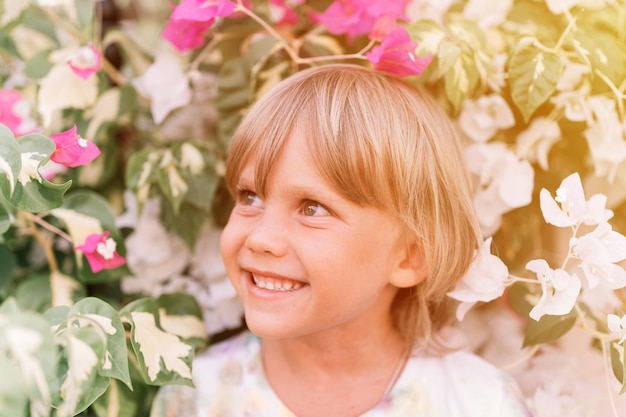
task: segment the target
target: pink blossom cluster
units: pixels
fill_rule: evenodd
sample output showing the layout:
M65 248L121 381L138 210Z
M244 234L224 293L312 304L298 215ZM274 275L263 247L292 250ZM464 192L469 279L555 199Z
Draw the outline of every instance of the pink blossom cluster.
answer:
M28 110L29 104L18 90L10 88L0 88L0 123L5 125L17 136L19 136L34 132L38 130L36 124L32 120L28 118Z
M100 155L100 150L95 144L81 137L77 132L76 124L71 129L52 135L51 138L55 143L56 147L50 158L53 162L70 168L85 165L93 161L96 157Z
M76 246L76 249L81 251L86 257L92 271L96 273L106 269L114 269L126 264L126 259L117 253L116 242L108 236L111 234L107 231L101 234L95 233L88 236L83 244Z
M408 20L404 13L409 1L405 0L392 1L386 0L338 0L333 3L320 15L313 18L325 26L330 33L337 35L345 34L350 41L357 36L368 34L370 39L381 42L365 55L376 70L382 71L401 76L420 75L431 62L432 56L421 58L414 54L418 44L411 39L407 31L402 25L398 24L398 20Z
M205 36L215 21L216 17L225 17L230 16L234 11L237 5L233 2L228 0L184 0L174 8L168 23L161 36L172 44L179 52L183 52L195 49L199 47L203 44Z
M74 73L79 77L85 80L89 78L91 75L100 70L102 66L102 55L99 49L96 48L91 45L81 47L72 55L68 58L67 63Z
M432 57L418 57L415 52L418 44L411 39L405 27L397 21L408 21L405 11L410 0L391 1L387 0L336 0L322 13L311 13L310 17L316 23L323 25L333 35L346 35L350 42L356 37L368 34L371 41L380 43L367 52L366 57L375 69L401 76L420 75L431 62ZM162 33L162 37L168 41L181 53L198 48L204 43L205 37L217 18L231 16L237 11L237 4L228 0L182 0L173 10L167 25ZM270 18L278 25L292 25L297 23L298 17L293 8L305 0L270 0Z

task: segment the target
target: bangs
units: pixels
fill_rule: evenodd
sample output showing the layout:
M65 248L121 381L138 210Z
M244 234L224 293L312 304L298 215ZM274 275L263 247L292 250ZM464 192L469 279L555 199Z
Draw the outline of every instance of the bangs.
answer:
M254 189L262 198L266 191L267 179L273 166L291 135L303 135L315 160L319 172L332 188L349 200L363 206L397 208L399 192L392 177L397 174L393 161L396 153L389 144L393 142L393 135L407 122L398 120L404 115L394 111L391 101L398 101L397 91L388 92L376 78L363 80L356 77L346 77L339 68L336 72L326 72L323 77L302 78L306 71L293 75L259 100L250 110L234 135L228 155L226 180L230 193L234 192L243 169L250 163L254 163ZM384 91L376 96L375 91Z

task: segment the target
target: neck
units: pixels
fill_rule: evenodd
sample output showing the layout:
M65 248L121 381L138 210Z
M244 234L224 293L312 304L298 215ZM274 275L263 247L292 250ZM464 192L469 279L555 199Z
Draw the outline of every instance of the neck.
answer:
M370 372L382 365L392 369L408 348L408 344L389 320L383 325L377 326L373 323L367 328L352 329L338 328L315 334L285 339L262 340L263 358L267 373L271 377L274 367L288 369L293 376L309 378L317 376L322 378L326 375L334 376L340 374L346 375Z

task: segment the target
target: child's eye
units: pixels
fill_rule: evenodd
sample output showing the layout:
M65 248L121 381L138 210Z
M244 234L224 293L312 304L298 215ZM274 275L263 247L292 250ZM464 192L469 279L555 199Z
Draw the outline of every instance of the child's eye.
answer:
M303 214L306 216L329 216L331 212L319 203L314 201L306 201L303 207Z
M247 190L239 190L237 194L237 202L245 206L258 207L263 207L263 201L258 195L251 191Z

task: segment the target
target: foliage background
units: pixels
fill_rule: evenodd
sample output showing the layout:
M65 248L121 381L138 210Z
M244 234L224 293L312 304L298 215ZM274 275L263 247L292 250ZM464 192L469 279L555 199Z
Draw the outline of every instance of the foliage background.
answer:
M0 161L14 161L0 169L0 360L4 383L0 382L0 408L14 415L148 415L153 392L163 383L183 382L194 351L241 328L241 309L221 264L217 242L231 206L222 178L228 141L248 106L278 81L307 66L339 61L370 65L363 52L374 46L366 34L351 38L343 33L332 34L310 14L324 12L333 1L255 1L231 15L212 21L201 46L179 50L161 36L172 17L171 4L146 0L4 1L0 3L0 78L3 90L18 90L22 99L15 105L1 101L0 120L11 112L21 121L12 131L0 130ZM434 57L423 74L406 77L431 91L467 136L468 162L476 178L477 207L486 236L493 236L493 248L513 276L497 299L472 310L461 325L474 349L488 359L512 372L540 417L615 415L625 406L618 394L624 384L623 341L606 327L606 313L623 314L624 292L618 287L582 292L574 312L533 322L527 315L541 294L537 286L514 277L532 277L524 267L530 259L544 258L556 266L570 253L569 234L546 224L538 199L542 187L554 194L562 179L578 171L588 194L606 194L615 232L626 231L626 110L626 3L621 0L406 1L404 26L417 45L416 55ZM103 153L90 164L67 170L47 162L54 148L47 137L75 126L82 137L96 144ZM93 274L84 255L74 249L89 232L109 231L127 264ZM103 52L102 68L85 81L67 69L67 59L88 44ZM10 192L9 172L23 172L33 148L43 153L36 166L51 181L29 181L21 198ZM87 366L83 350L93 352L94 362ZM72 398L62 384L72 384L78 395ZM149 334L136 334L148 320ZM161 340L148 350L146 340ZM112 358L117 367L107 368L107 358Z

